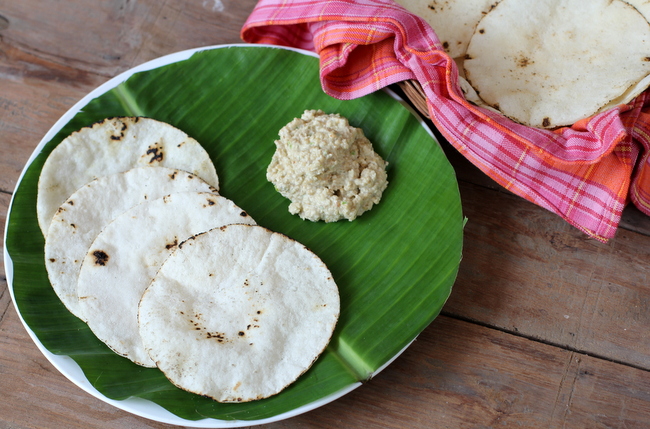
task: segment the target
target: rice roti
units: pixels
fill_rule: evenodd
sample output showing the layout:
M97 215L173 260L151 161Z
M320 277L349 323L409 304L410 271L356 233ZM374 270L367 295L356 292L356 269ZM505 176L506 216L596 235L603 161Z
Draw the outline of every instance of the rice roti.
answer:
M82 265L77 286L81 310L95 335L117 353L143 366L154 367L155 365L144 350L138 331L137 319L138 305L142 294L164 261L180 242L193 235L221 226L234 223L255 224L250 216L228 199L211 193L195 192L184 192L167 195L156 200L144 202L121 214L103 229L91 245Z
M412 13L421 17L430 25L442 43L444 48L452 58L461 58L465 55L467 47L477 25L485 13L499 1L497 0L396 0L396 2Z
M44 164L39 179L37 201L37 217L42 233L46 236L49 225L56 211L72 193L95 178L141 166L163 166L186 171L196 175L218 190L219 182L215 168L208 154L198 142L182 131L166 123L147 118L133 117L121 117L107 119L73 133L62 141L50 154Z
M627 3L631 5L637 9L646 19L650 21L650 0L623 0Z
M327 346L339 316L340 306L338 289L328 269L318 257L298 242L259 226L231 225L209 231L183 243L164 264L144 294L140 303L139 318L140 333L148 353L173 384L185 390L210 397L220 402L242 402L264 398L278 393L308 369Z
M515 121L532 127L547 128L570 125L610 107L615 103L627 103L648 85L639 85L650 73L650 24L635 8L620 0L593 0L586 2L579 0L501 0L480 22L469 44L464 65L466 77L484 101Z
M49 227L44 249L45 257L45 264L51 285L68 310L78 317L84 320L79 303L77 292L77 281L82 262L86 255L91 244L103 228L113 219L130 208L148 200L154 200L171 193L192 191L211 192L216 193L216 189L192 174L183 171L162 167L138 167L130 170L101 177L87 184L72 194L57 211Z

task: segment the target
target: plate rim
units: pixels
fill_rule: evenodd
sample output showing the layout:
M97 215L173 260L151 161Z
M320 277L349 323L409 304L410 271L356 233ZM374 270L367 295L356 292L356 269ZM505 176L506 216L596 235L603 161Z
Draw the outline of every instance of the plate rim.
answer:
M268 48L292 51L312 57L320 58L315 52L297 48L265 44L234 43L205 46L183 50L161 56L145 62L122 72L93 89L65 112L49 129L31 153L18 178L8 207L3 240L3 256L8 289L14 307L21 322L31 339L46 358L63 376L85 392L106 403L124 411L150 420L173 425L197 428L231 428L266 424L284 420L303 414L330 403L344 396L363 384L360 380L338 391L317 400L294 409L268 418L253 420L228 420L209 418L198 420L188 420L177 415L150 400L134 397L118 400L109 398L97 390L88 380L80 366L69 355L57 355L47 349L25 321L17 304L13 288L13 263L7 247L7 239L10 217L16 193L28 169L49 141L85 106L93 99L115 88L137 73L148 71L183 61L200 52L231 48ZM433 132L418 113L403 99L388 88L381 89L410 111L436 144L441 145ZM402 354L419 337L417 336L370 376L371 378L381 372Z

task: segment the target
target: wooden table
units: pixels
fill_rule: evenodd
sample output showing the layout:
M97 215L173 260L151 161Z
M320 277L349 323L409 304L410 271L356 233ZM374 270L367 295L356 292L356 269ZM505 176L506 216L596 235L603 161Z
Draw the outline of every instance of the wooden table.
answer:
M467 222L463 258L454 291L443 312L405 353L375 379L335 402L311 412L272 425L268 428L480 428L503 427L553 428L650 428L650 269L650 219L629 207L616 237L607 244L596 242L550 213L499 188L442 142L457 171ZM179 50L208 45L239 42L239 30L253 8L255 0L65 0L0 0L0 225L3 231L10 199L20 173L33 149L56 120L80 98L109 78L142 62ZM0 265L0 428L165 428L170 426L131 415L90 396L62 376L37 349L20 322L9 295L4 267Z

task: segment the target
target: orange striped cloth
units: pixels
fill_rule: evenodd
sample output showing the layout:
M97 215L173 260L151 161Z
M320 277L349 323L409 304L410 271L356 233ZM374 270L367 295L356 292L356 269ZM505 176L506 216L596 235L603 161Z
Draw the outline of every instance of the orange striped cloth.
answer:
M650 98L647 90L632 102L583 120L571 126L551 131L522 126L497 113L476 106L466 101L460 89L456 64L444 51L435 33L427 23L390 0L342 0L316 1L260 0L242 29L241 36L244 41L297 47L319 53L321 81L325 92L340 99L350 99L362 96L399 81L416 79L423 87L432 121L444 137L463 155L500 184L514 193L555 213L590 236L604 242L614 236L625 205L631 201L643 212L650 215Z

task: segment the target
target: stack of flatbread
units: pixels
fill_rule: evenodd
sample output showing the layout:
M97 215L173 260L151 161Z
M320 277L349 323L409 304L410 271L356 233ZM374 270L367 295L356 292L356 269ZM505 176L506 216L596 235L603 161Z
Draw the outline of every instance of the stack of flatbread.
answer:
M519 123L538 128L552 128L571 125L578 121L630 101L650 86L650 2L643 0L439 0L396 0L405 8L426 20L435 31L449 55L457 61L461 75L461 87L468 101L497 111Z
M86 322L95 335L116 353L146 367L159 367L177 387L224 402L239 402L265 398L281 391L307 370L327 346L337 321L340 308L338 290L329 270L317 256L294 240L257 225L245 211L218 193L219 180L209 156L199 143L171 125L146 118L111 118L80 130L63 140L48 156L39 179L37 206L39 223L45 237L45 262L51 285L65 306L75 315Z

